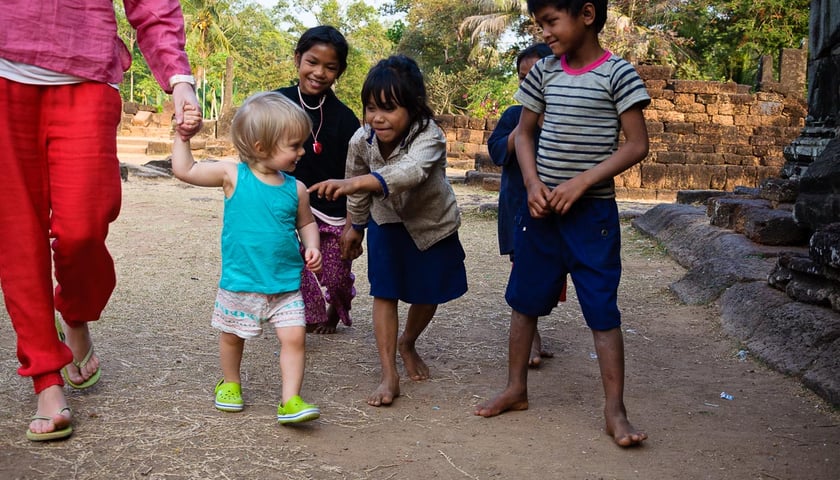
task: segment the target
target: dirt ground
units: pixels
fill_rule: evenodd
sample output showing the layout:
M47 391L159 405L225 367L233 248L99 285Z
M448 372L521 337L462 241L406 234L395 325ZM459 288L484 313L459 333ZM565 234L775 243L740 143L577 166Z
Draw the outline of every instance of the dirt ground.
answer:
M591 335L582 320L573 290L568 301L540 322L540 331L554 356L530 374L530 409L489 419L473 416L473 406L500 390L505 382L509 310L502 298L510 263L497 253L494 216L466 213L460 235L467 252L469 293L441 307L418 347L432 371L432 380L416 383L403 379L402 394L391 407L369 408L364 399L377 384L378 372L364 257L354 264L359 294L353 305L354 325L329 336L309 335L304 397L321 405L322 418L298 427L281 427L273 421L280 392L277 343L272 333L248 343L242 367L246 410L235 415L214 410L212 390L220 375L217 363L217 333L207 326L219 272L218 242L223 198L219 190L190 187L170 179L132 179L124 184L124 207L109 239L120 281L109 306L92 330L103 368L103 381L86 392L67 391L75 416L75 433L69 440L42 445L25 440L24 430L36 407L30 380L18 377L13 333L5 308L0 310L0 479L449 479L837 479L840 468L840 414L794 380L767 369L747 355L742 361L738 342L722 333L715 308L680 305L667 289L685 270L624 223L624 274L619 299L623 314L627 362L626 401L631 421L650 435L643 447L626 450L616 447L605 433L601 413L603 398ZM461 185L455 190L471 202L489 194ZM720 398L722 390L732 395L732 401Z

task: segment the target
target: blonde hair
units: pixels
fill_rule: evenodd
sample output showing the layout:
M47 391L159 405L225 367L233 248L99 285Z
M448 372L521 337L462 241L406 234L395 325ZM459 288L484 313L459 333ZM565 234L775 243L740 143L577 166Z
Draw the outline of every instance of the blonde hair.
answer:
M259 92L246 99L238 109L232 121L231 134L233 143L243 162L250 164L255 162L261 157L260 150L264 155L273 153L280 144L288 144L289 139L305 139L311 131L312 125L310 118L302 108L282 94L277 92ZM261 147L258 151L257 144Z

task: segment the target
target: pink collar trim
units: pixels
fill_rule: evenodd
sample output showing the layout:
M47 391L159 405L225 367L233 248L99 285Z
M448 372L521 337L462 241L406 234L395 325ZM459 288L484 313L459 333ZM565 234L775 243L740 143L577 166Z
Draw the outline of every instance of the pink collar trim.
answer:
M588 72L596 68L604 63L612 56L612 52L606 49L604 53L601 57L591 64L579 69L572 68L568 65L566 55L562 55L560 59L561 65L565 72L571 75L580 75Z

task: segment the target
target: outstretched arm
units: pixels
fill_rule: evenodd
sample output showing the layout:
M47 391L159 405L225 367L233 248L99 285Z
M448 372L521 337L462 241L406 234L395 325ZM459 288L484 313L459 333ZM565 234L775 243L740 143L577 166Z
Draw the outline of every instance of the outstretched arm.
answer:
M345 179L332 179L316 183L307 189L309 193L315 192L319 198L326 198L329 200L335 200L340 197L350 195L359 192L381 193L383 191L381 182L372 174L367 174Z
M192 185L210 187L225 186L225 193L229 195L229 188L232 184L232 179L235 178L236 166L233 162L224 161L196 163L192 154L189 140L183 139L180 135L176 135L174 140L172 156L172 166L173 174L179 179ZM200 113L197 108L191 105L186 105L183 113L185 122L200 122Z
M297 223L298 234L304 247L304 255L305 267L309 270L316 273L321 270L322 262L322 258L320 250L320 233L309 203L309 196L305 186L301 181L296 181L298 198Z

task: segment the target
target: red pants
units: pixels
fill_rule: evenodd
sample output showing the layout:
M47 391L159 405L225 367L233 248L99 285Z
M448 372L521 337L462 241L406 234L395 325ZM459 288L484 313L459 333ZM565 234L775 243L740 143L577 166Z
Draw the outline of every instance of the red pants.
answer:
M16 333L20 375L32 377L36 394L51 385L64 385L59 370L72 361L72 353L58 338L54 324L56 308L70 326L98 319L114 288L116 281L113 261L105 245L109 225L118 215L121 199L121 183L116 152L116 131L121 115L121 100L117 90L105 84L90 82L72 85L50 86L26 85L0 78L0 274L0 281L7 309Z

